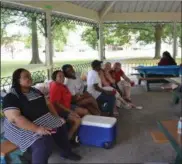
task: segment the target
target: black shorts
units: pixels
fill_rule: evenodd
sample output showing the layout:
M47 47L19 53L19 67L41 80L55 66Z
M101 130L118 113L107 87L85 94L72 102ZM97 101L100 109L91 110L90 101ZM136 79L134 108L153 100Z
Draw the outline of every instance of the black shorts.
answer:
M59 112L59 116L63 118L67 121L68 120L69 112L67 111L61 110L63 111Z

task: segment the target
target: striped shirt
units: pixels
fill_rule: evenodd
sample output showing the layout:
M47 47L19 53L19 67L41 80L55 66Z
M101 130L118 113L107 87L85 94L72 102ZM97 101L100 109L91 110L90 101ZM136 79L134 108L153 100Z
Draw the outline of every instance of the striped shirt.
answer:
M19 147L22 152L24 152L38 139L43 137L31 131L26 130L22 129L19 128L12 123L6 118L5 117L4 124L4 137ZM33 121L33 123L39 126L41 126L51 128L57 128L62 126L64 122L64 120L60 118L54 116L49 112L48 112L45 114ZM38 100L38 99L42 98L42 95L40 93L36 92L33 90L32 89L29 93L25 94L25 95L29 102ZM10 110L19 110L15 102L13 104L11 100L12 99L8 99L8 94L6 100L4 103L3 101L4 105L3 111ZM19 98L19 97L15 90L13 89L12 88L10 93Z

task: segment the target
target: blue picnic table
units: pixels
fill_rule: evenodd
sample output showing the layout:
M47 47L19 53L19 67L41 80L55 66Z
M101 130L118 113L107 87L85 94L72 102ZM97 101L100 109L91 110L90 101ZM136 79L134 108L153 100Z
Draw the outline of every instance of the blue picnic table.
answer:
M165 78L175 77L179 77L179 75L181 71L181 67L179 66L137 66L139 67L134 67L134 69L138 71L140 77L139 80L139 86L141 83L142 79L146 81L147 92L148 91L150 91L150 83L168 83L168 82Z

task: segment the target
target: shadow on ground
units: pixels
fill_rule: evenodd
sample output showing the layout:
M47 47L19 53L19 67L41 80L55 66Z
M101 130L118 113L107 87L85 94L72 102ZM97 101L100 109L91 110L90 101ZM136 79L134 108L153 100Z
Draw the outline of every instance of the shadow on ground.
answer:
M174 161L176 155L171 145L167 143L168 144L158 144L154 143L150 135L150 130L158 129L155 121L160 120L177 119L180 112L181 106L171 106L171 93L162 91L158 87L153 87L151 92L147 92L142 86L137 86L133 88L132 97L135 104L141 105L145 108L141 110L130 110L120 109L120 115L118 119L118 128L117 143L113 149L107 150L101 148L82 146L79 148L75 149L75 151L82 155L83 159L78 163L147 163L154 162L169 163ZM60 159L58 150L56 148L49 161L51 163L70 163L70 161Z

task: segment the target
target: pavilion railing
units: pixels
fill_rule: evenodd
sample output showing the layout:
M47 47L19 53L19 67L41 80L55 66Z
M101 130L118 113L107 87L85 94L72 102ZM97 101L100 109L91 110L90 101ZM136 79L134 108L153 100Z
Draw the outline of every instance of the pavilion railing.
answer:
M133 67L136 67L141 65L146 66L152 66L157 65L158 61L159 60L138 60L134 59L136 60L125 60L121 61L123 72L124 70L125 74L129 76L134 73L138 73L137 72ZM38 83L43 82L47 79L48 79L47 70L38 70L40 71L31 72L32 74L33 82L34 84ZM89 63L85 63L83 64L77 64L73 65L74 68L77 73L78 71L81 75L85 74L85 76L90 69L91 71L91 64ZM1 91L3 90L8 91L11 86L12 82L12 77L10 76L6 77L2 77L1 80ZM53 71L60 69L61 66L57 67L55 66L53 69ZM119 62L118 60L114 61L115 60L112 60L112 64L114 62ZM178 62L177 62L178 64L180 63Z

